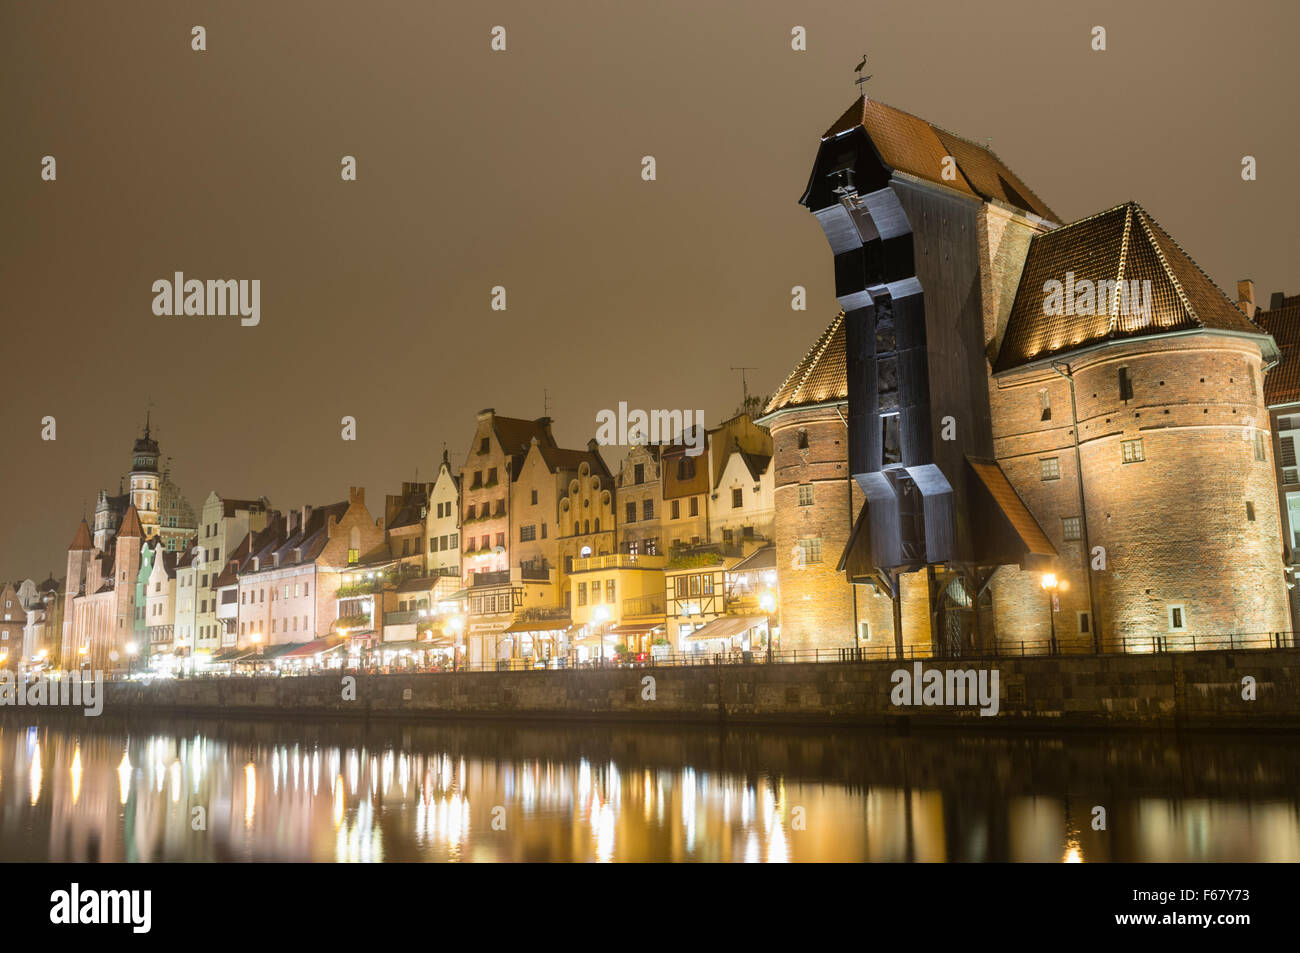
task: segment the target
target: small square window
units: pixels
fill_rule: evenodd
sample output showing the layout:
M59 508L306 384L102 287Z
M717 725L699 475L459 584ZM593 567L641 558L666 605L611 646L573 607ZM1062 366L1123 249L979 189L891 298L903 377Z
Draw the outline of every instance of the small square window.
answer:
M1059 461L1057 457L1040 459L1040 480L1045 481L1056 480L1060 478Z
M1065 541L1076 541L1081 539L1081 517L1068 517L1062 519L1063 537Z
M1121 441L1122 462L1126 464L1136 462L1140 462L1145 460L1143 443L1142 439Z
M813 488L811 484L801 484L798 489L798 505L803 506L809 506L813 504Z

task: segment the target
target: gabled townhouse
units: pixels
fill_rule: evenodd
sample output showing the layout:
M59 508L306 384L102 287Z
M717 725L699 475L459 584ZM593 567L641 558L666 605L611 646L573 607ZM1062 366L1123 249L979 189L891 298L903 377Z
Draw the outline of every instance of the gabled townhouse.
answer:
M51 575L40 584L26 579L18 587L19 603L27 614L22 643L22 654L28 670L35 668L52 668L59 664L62 630L62 582Z
M738 547L742 540L772 540L775 520L773 454L773 444L770 432L752 422L747 415L741 414L709 432L708 454L713 487L709 502L708 539L725 547Z
M708 504L712 486L707 455L703 453L692 455L688 452L692 447L704 443L703 439L693 435L691 439L665 447L662 453L661 479L664 511L661 519L666 553L670 555L672 550L697 546L708 542Z
M213 654L221 650L223 625L217 618L218 601L215 582L225 567L228 555L249 532L259 530L266 526L269 503L265 497L254 500L225 498L214 492L210 493L201 508L198 536L200 551L196 558L196 625L195 651Z
M530 420L498 416L490 407L478 415L476 430L460 475L461 508L462 578L468 587L474 574L508 572L514 562L511 558L512 525L510 507L512 481L517 478L534 439L543 447L556 447L549 417Z
M661 449L658 445L634 444L622 462L616 479L615 504L617 527L617 551L621 553L655 555L663 549L662 541L663 493L660 477Z
M175 610L173 652L175 661L188 672L193 672L194 656L197 640L197 584L196 560L200 552L196 537L192 537L177 553Z
M235 648L223 650L215 659L222 662L231 661L267 642L269 637L270 623L267 595L269 577L261 574L275 564L275 555L288 539L289 527L302 519L302 511L293 511L287 516L274 510L269 516L267 525L248 539L245 553L235 573L238 591L235 642Z
M451 467L447 453L444 449L442 463L429 495L430 514L427 521L428 574L448 578L438 595L444 598L460 587L461 564L460 529L461 514L460 497L460 477Z
M286 540L269 552L269 558L256 556L256 567L240 575L240 646L251 646L265 658L274 659L276 646L299 645L328 636L338 627L350 630L363 626L346 624L356 602L370 603L364 630L367 637L374 637L374 599L358 600L338 598L345 577L358 572L362 562L377 553L387 554L382 518L373 519L365 505L363 488L352 487L347 501L320 507L305 506L287 513Z
M149 666L160 670L171 670L175 664L177 564L181 554L173 550L168 550L161 539L150 548L149 572L145 580L144 607L145 631L138 637L139 653L142 658L147 657Z
M26 612L20 602L17 583L5 582L0 590L0 667L17 671L23 660L23 639L26 622Z

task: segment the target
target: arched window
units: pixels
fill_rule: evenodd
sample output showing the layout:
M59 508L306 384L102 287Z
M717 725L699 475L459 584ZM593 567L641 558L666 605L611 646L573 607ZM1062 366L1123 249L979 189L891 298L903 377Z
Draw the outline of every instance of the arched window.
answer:
M590 520L584 520L584 535L590 534Z

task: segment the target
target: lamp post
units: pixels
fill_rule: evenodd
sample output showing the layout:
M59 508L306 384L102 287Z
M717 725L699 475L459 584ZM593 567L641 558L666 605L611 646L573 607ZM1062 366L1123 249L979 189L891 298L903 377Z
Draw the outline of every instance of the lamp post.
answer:
M465 622L463 615L457 614L451 616L448 622L448 627L455 633L453 645L453 672L458 671L461 646L461 638Z
M604 648L605 626L611 617L608 608L602 605L594 609L592 614L593 620L596 623L598 636L598 660L603 663L604 655Z
M773 617L776 607L776 600L771 590L765 590L760 597L759 605L767 615L767 663L773 663L773 652L774 630Z
M1048 602L1050 633L1050 641L1051 651L1053 655L1057 654L1057 644L1055 626L1055 604L1059 583L1055 573L1047 573L1042 577L1041 586L1048 595Z
M138 653L138 645L134 641L126 643L126 651L128 655L128 679L133 676L134 661Z

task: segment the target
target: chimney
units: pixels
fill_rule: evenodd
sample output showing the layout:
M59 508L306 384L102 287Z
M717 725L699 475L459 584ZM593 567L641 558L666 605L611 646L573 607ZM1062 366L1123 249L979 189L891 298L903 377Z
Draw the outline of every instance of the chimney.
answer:
M1248 318L1253 319L1256 311L1256 300L1255 289L1253 280L1245 279L1237 281L1237 306Z
M1285 293L1281 291L1272 292L1270 303L1270 310L1276 310L1285 306Z
M588 440L587 444L587 448L590 453L599 455L599 442L593 437Z
M349 487L349 504L359 503L364 504L364 487Z

